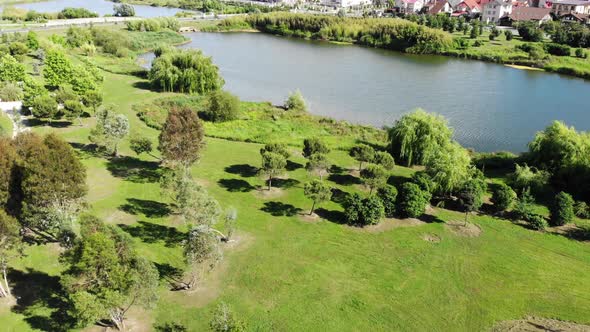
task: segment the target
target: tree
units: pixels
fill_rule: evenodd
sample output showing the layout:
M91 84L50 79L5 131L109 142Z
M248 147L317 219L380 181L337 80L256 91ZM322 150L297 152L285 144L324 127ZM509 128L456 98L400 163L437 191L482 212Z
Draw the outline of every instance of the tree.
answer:
M103 101L103 97L101 93L99 91L91 90L89 91L88 91L82 95L82 102L83 102L85 106L92 108L93 112L96 112L97 108L101 105Z
M509 30L505 30L504 33L505 37L507 41L511 41L513 38L513 33Z
M4 210L0 208L0 269L2 272L3 283L0 279L0 298L10 296L11 292L7 277L8 264L10 260L19 256L20 256L22 248L22 244L20 232L20 225L16 219L6 214Z
M359 171L363 170L362 169L363 162L371 162L374 158L375 153L374 149L370 146L365 144L359 144L350 149L349 154L354 159L359 162Z
M381 199L382 204L384 208L385 216L390 217L390 218L394 216L396 212L396 204L398 192L395 186L387 185L382 187L378 188L377 192L377 196Z
M204 129L201 122L194 111L189 108L175 108L171 109L160 133L158 150L160 151L165 161L174 164L179 164L185 167L189 167L199 159L201 151L204 145Z
M508 179L511 186L516 190L522 190L526 188L529 188L536 192L540 190L548 183L549 177L549 173L545 171L530 167L526 164L522 166L515 164L515 172L509 174Z
M48 86L54 87L58 87L64 84L68 83L72 80L73 74L74 69L72 63L67 58L63 52L55 50L49 50L46 54L44 65L43 74L45 81Z
M531 196L530 191L527 187L527 189L523 190L521 194L517 199L515 204L514 211L516 214L517 218L527 221L531 220L531 216L535 214L534 211L534 199L532 195Z
M405 115L395 123L388 133L390 144L390 150L396 161L402 160L406 162L407 166L411 166L415 164L424 165L430 161L435 156L436 152L440 150L451 142L452 130L448 127L447 122L442 116L431 113L427 113L420 109L409 114Z
M25 69L24 65L18 62L15 58L8 54L5 54L0 57L0 81L11 82L19 82L24 80L25 76Z
M31 106L32 110L31 111L36 118L43 119L58 119L58 105L55 99L48 95L41 95L36 97L32 101Z
M369 164L365 169L361 170L360 175L361 179L363 180L364 184L370 188L370 195L375 188L379 188L385 185L388 179L388 173L382 166L373 164Z
M539 27L537 22L531 22L520 22L516 27L518 31L519 35L524 41L539 42L543 40L543 32Z
M285 108L288 110L292 110L301 112L305 112L307 111L307 107L306 102L304 98L299 90L296 90L296 91L290 94L288 98L285 102Z
M462 188L459 192L458 196L462 206L465 212L465 225L467 222L467 218L469 213L476 211L483 205L483 196L485 193L487 185L483 179L476 178L472 178L465 182Z
M306 164L305 168L309 172L317 173L320 177L320 180L322 180L324 175L327 173L331 166L331 165L327 158L324 154L319 153L315 153L308 158L310 160Z
M429 195L433 195L432 194L436 188L436 185L430 176L424 171L417 171L419 172L415 172L412 176L411 181L412 182L418 185L423 191Z
M467 151L457 143L451 143L435 153L435 157L431 159L426 166L426 171L436 185L436 191L443 194L449 194L460 189L463 185L470 177L472 173L471 159Z
M183 250L185 261L188 267L188 280L180 282L176 289L183 290L190 289L196 284L197 280L205 271L213 269L222 258L222 254L219 246L219 242L216 235L212 232L210 227L206 225L199 225L191 228L185 241Z
M493 186L491 201L494 205L495 209L500 212L508 210L513 204L517 197L516 193L509 186L504 183L500 183Z
M270 152L282 155L286 160L290 157L290 153L287 148L285 144L279 143L268 143L270 144L266 144L260 151L260 154L263 155L268 152Z
M303 155L304 157L309 159L312 155L317 154L323 154L323 155L327 154L331 151L330 150L324 141L319 138L305 138L303 144L304 142Z
M320 180L313 180L310 182L305 184L304 189L304 193L307 198L311 199L313 203L309 214L312 215L314 212L316 205L326 201L330 200L332 195L331 188Z
M273 152L266 152L262 154L262 163L261 172L268 177L268 189L270 192L272 185L272 180L277 176L283 173L285 169L287 162L284 156L280 154Z
M576 131L574 127L569 127L562 122L558 121L554 121L553 123L542 131L536 133L535 138L528 144L529 150L528 156L534 166L551 171L556 171L570 165L585 161L590 151L590 143L586 137Z
M423 191L417 184L409 182L405 182L401 187L400 193L398 197L398 210L400 214L407 217L411 217L415 218L421 216L425 211L426 206L428 203L427 199L429 195Z
M124 115L115 113L111 108L105 108L96 113L97 122L95 127L91 130L89 139L92 142L104 148L114 156L118 157L118 145L123 138L129 134L130 128L128 118Z
M356 193L354 193L347 198L344 204L346 221L350 224L362 226L379 223L385 214L385 210L380 198L373 195L366 198L362 199L360 195Z
M0 209L8 208L8 204L11 197L15 190L14 180L18 173L16 166L17 159L18 157L15 149L9 138L0 138ZM15 191L19 191L17 187Z
M230 92L218 90L210 93L207 99L206 110L204 111L205 119L215 122L222 122L234 120L238 118L240 105L240 101L238 97L230 93Z
M135 16L135 11L134 7L128 4L113 5L114 16L125 17L130 17Z
M39 43L37 35L34 31L30 30L27 34L27 47L32 50L37 50L39 47Z
M560 226L564 225L573 221L575 215L573 207L574 201L572 197L568 194L562 191L558 193L555 197L554 201L550 209L551 215L550 221L552 226Z
M385 170L390 171L392 170L395 165L395 162L393 157L387 152L380 151L376 152L372 163L382 166Z
M80 119L80 117L84 112L83 106L80 101L76 100L66 100L63 105L63 112L65 116L68 120Z
M222 302L217 307L213 313L213 317L210 323L210 327L212 331L217 332L242 332L246 330L246 327L244 323L236 318L234 314L230 309L228 305Z
M158 272L152 263L138 256L133 248L130 236L113 226L104 225L100 220L91 216L87 216L81 220L81 237L74 245L62 255L61 260L66 264L67 268L63 274L62 281L72 307L71 313L77 321L78 325L83 326L105 319L109 319L118 330L125 330L125 315L131 307L137 305L148 307L156 302L159 280Z
M151 153L153 150L152 142L147 137L138 136L134 137L130 140L130 147L138 156L142 154L142 153L146 153L151 155Z

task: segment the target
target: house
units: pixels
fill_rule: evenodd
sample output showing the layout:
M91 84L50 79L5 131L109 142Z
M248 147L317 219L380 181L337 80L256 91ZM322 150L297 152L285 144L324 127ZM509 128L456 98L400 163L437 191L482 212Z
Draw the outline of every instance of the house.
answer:
M588 14L580 14L572 12L571 13L565 14L560 17L561 22L575 22L585 24L590 24L590 15Z
M500 18L509 15L512 11L513 5L511 0L506 1L502 0L494 0L487 3L483 6L482 13L482 22L487 23L495 23L499 22Z
M328 6L339 7L347 7L363 5L367 5L371 4L371 1L367 0L322 0L321 3ZM288 3L292 2L295 5L296 1L289 0L285 1ZM284 0L282 1L285 2Z
M532 21L536 21L540 25L548 21L552 20L550 8L526 7L517 7L512 9L512 11L509 15L505 16L500 19L500 25L511 25L515 22Z
M448 0L440 0L429 4L428 14L433 15L441 14L441 13L445 14L449 14L453 11L451 6Z
M469 15L473 15L479 13L481 13L481 8L479 4L478 4L476 0L464 0L460 2L453 8L455 13L465 13Z
M422 0L400 0L398 3L401 10L401 12L408 14L419 13L417 12L421 11L424 5L424 1Z
M560 17L563 15L571 13L586 14L590 14L590 1L582 0L552 0L554 1L539 0L539 7L550 5L551 11L555 17Z

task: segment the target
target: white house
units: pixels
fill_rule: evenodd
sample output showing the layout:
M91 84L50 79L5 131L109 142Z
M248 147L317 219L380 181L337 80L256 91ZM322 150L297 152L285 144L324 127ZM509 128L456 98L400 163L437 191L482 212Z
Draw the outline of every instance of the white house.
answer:
M559 17L563 15L571 13L584 14L590 14L590 1L578 0L554 0L551 4L551 11L555 16ZM540 0L540 6L544 5L550 1Z
M368 5L372 3L371 0L322 0L321 3L325 5L337 7L347 7L363 5ZM286 0L289 1L291 0Z
M502 0L492 0L484 5L482 11L482 22L489 23L496 23L503 17L511 14L512 10L512 4L511 0L506 1Z
M424 1L422 0L399 0L398 2L398 6L399 6L402 12L410 14L419 12L423 7L424 5Z

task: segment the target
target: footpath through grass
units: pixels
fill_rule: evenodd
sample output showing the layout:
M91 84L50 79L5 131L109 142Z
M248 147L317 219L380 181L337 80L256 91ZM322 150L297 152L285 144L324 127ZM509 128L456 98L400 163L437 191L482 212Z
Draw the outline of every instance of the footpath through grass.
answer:
M337 201L343 195L336 195L333 202L324 203L318 213L323 219L310 221L303 216L312 203L303 196L303 184L312 178L303 168L304 159L295 153L300 149L294 147L287 174L277 184L281 190L269 195L263 189L264 181L255 174L260 162L260 144L209 138L202 159L193 169L193 174L224 207L234 206L238 211L237 243L225 247L223 263L193 292L171 292L163 281L159 303L152 311L131 311L128 324L139 331L152 330L154 325L170 322L181 322L191 331L207 330L212 310L220 301L227 302L252 331L479 331L489 329L498 321L523 318L528 315L547 317L589 324L590 290L590 245L561 236L532 231L507 221L487 216L469 217L483 232L477 237L460 236L448 228L444 222L463 220L463 213L433 208L429 217L413 226L371 232L340 224L341 208ZM80 156L88 169L88 199L93 213L132 235L141 253L156 263L162 275L183 265L178 240L186 229L168 209L168 202L159 192L157 163L150 157L135 158L125 141L120 159L108 159L80 150ZM60 249L52 244L27 247L25 257L10 268L15 294L21 297L16 307L0 306L0 329L10 331L59 330L59 273L63 268L58 261ZM140 77L105 72L105 104L111 104L129 118L132 130L157 141L158 131L145 125L136 115L131 106L164 96L146 89L146 82ZM352 169L357 165L344 151L334 148L328 157L343 169L325 181L343 192L365 191ZM37 133L57 132L76 146L88 144L87 136L95 120L85 118L82 126L74 124L64 128L42 126L33 128ZM393 178L398 181L410 176L414 170L396 165ZM300 140L300 133L282 131L284 139Z

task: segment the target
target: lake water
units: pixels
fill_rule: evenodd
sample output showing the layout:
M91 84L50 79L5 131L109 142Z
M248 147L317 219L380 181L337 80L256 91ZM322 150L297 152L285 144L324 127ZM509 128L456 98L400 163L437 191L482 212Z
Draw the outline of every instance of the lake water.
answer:
M67 7L82 8L82 7L97 13L101 16L108 14L113 14L113 7L116 3L104 0L55 0L49 1L17 4L9 5L19 8L24 8L30 10L34 10L38 12L58 12ZM132 5L135 8L136 16L143 17L173 16L178 12L182 9L161 7L153 7L145 5ZM0 10L3 8L0 5Z
M407 55L384 50L283 38L260 33L187 33L192 42L181 47L202 49L219 66L226 83L225 88L245 100L266 101L282 104L290 92L299 89L310 105L310 112L356 123L373 125L379 127L391 125L404 114L418 107L441 114L447 118L454 129L456 139L465 147L472 147L479 151L497 151L502 150L522 152L537 130L541 130L555 120L562 120L580 130L590 130L590 81L548 73L515 69L500 65L445 57ZM154 55L145 55L143 60L149 62Z

